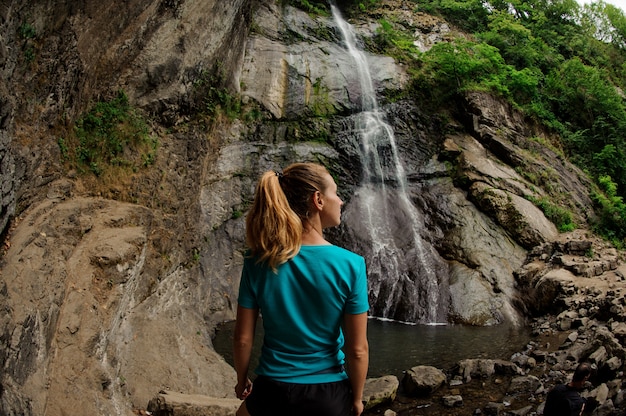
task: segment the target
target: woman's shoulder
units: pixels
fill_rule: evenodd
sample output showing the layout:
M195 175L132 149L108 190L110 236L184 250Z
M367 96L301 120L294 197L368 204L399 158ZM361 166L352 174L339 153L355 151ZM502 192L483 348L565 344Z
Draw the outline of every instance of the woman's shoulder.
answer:
M360 261L365 259L361 255L339 246L330 244L328 245L305 245L301 246L301 251L309 253L316 255L331 255L334 257L339 256L348 259L356 261Z

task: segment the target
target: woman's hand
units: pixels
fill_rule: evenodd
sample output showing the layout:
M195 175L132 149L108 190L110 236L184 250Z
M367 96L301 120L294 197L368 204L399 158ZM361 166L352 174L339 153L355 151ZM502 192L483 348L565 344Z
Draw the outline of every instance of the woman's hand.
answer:
M250 393L252 389L252 383L248 376L249 367L253 345L256 325L259 314L259 309L249 309L238 306L237 315L233 340L234 361L234 365L237 375L237 384L235 387L236 396L240 399L244 400Z
M368 370L369 358L369 347L367 339L367 313L357 314L358 315L344 314L344 321L345 351L346 356L347 372L351 384L353 397L352 410L354 416L358 416L362 414L364 407L362 400L364 387Z
M352 411L352 415L355 416L360 416L364 410L364 405L362 401L360 400L353 402Z
M238 383L235 387L236 397L242 400L245 400L246 398L250 393L252 389L252 383L251 381L248 377L243 383Z

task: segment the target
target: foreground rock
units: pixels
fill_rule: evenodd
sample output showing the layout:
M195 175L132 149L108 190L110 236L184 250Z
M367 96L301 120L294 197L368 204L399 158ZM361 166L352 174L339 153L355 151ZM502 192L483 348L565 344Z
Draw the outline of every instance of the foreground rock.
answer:
M390 375L377 378L368 379L365 384L363 398L365 402L365 408L368 409L375 407L382 404L386 404L392 402L396 397L399 384L397 377Z
M446 377L442 371L432 366L416 366L407 371L404 376L402 383L405 392L412 395L430 395L445 383Z
M154 416L233 416L241 404L241 400L235 399L216 398L200 395L191 395L167 391L162 391L148 403L147 411Z
M191 395L168 391L160 391L154 398L149 401L146 411L139 411L138 414L150 414L154 416L233 416L241 404L241 400L235 399L208 397L204 395ZM364 391L365 408L370 409L385 404L389 404L395 399L399 383L395 376L383 376L385 377L367 379Z

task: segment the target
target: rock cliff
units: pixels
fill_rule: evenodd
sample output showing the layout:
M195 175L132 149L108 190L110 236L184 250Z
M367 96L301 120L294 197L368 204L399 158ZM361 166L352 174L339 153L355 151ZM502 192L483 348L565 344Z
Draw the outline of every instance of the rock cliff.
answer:
M188 0L41 3L0 1L0 132L1 192L0 227L3 231L0 295L0 413L10 415L127 414L146 405L160 389L232 399L235 372L212 348L211 337L217 323L233 318L244 243L243 217L259 173L303 159L326 162L347 196L344 223L328 235L337 243L368 256L369 242L352 213L359 207L353 193L360 183L362 171L354 135L353 115L360 110L360 94L352 66L330 17L315 17L273 1L238 0L231 2ZM447 292L446 312L450 321L476 325L493 325L506 321L522 324L528 308L519 305L537 298L520 296L515 278L530 250L559 238L556 228L528 198L563 194L565 204L584 228L591 205L585 176L550 147L538 143L551 138L503 102L477 92L451 104L445 115L431 114L411 100L381 103L397 139L406 173L408 194L423 220L423 238ZM122 177L96 178L69 168L63 161L58 139L72 132L73 123L96 102L122 89L150 121L159 146L155 164ZM415 29L416 42L425 47L446 37L451 29L443 22L389 2L388 11ZM389 57L367 54L377 92L402 89L407 79L404 68ZM248 114L238 117L204 116L209 88L218 88L240 98ZM375 35L376 17L353 22L363 39ZM415 300L405 296L392 313L398 318ZM386 308L384 295L373 297L374 314Z

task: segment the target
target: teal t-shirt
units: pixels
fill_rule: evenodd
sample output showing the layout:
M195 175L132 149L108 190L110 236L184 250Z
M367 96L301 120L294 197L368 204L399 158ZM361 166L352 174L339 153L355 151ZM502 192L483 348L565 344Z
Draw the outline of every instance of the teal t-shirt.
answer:
M296 383L321 383L339 381L347 378L346 372L318 374L326 370L344 364L345 354L341 351L344 341L341 325L344 314L359 314L369 311L365 260L361 256L334 245L303 246L295 257L278 267L277 273L257 263L255 258L245 257L239 292L238 302L241 307L260 310L265 334L259 364L255 372L275 380Z

